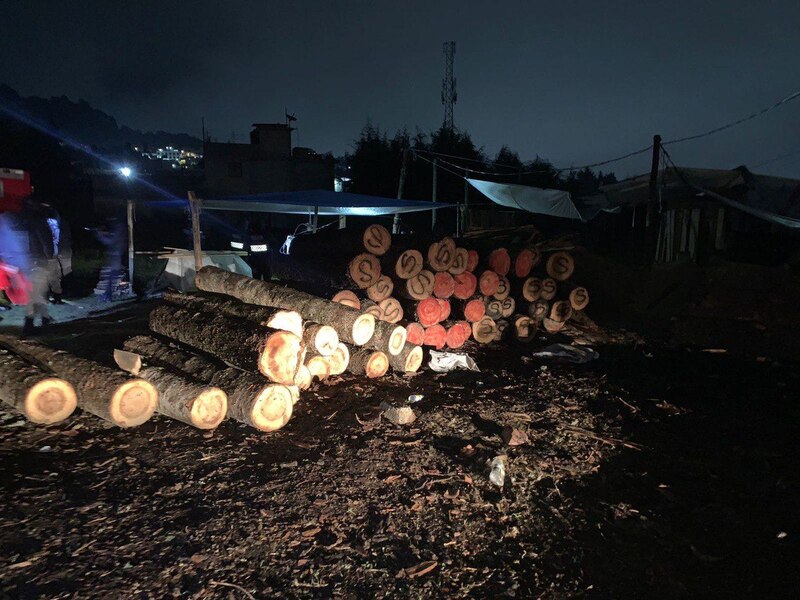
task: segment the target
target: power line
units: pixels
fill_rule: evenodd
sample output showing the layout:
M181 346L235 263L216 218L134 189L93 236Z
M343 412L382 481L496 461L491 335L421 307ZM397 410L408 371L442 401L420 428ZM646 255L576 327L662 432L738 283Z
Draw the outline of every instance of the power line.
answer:
M800 154L800 149L795 150L795 151L780 155L771 159L762 162L752 166L753 170L754 169L770 164L777 162L784 159L792 157L796 155Z

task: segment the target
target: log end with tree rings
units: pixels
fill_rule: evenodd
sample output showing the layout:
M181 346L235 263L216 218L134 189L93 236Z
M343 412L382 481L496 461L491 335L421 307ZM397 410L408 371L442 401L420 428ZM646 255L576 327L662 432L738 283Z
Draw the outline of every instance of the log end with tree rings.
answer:
M548 316L550 311L550 304L545 300L539 299L529 305L528 310L528 315L537 322L541 322L544 318Z
M400 325L397 325L392 331L389 336L387 347L389 354L395 356L401 353L405 346L407 339L407 328Z
M501 301L502 311L501 313L503 318L507 318L511 317L514 313L516 308L516 303L515 299L511 297L508 297Z
M404 311L402 306L396 298L390 297L380 302L379 306L381 313L380 320L381 320L391 323L397 323L403 319L404 315Z
M214 387L205 390L195 398L191 405L190 418L193 426L199 429L213 429L217 428L227 415L228 405L227 395L223 390Z
M308 367L304 364L299 367L295 378L294 385L301 390L305 390L309 389L312 383L312 375ZM328 358L329 365L331 365L331 374L334 374L332 365L335 354Z
M291 333L283 331L279 331L267 336L264 349L259 358L259 370L262 374L273 382L285 385L293 385L295 376L300 365L306 348L301 338Z
M431 297L434 287L435 276L431 271L425 270L421 270L417 275L411 278L406 281L406 295L410 298L416 300L421 300Z
M497 291L493 295L494 298L498 300L503 300L509 297L511 290L511 286L509 280L506 276L500 276Z
M132 379L118 387L114 392L108 407L109 416L114 424L120 427L133 427L138 426L149 420L154 413L158 404L158 393L155 387L147 381L140 379Z
M476 292L478 282L476 276L472 273L468 271L462 273L454 276L454 287L453 296L458 299L462 300L466 300L474 296Z
M462 347L466 340L461 326L455 324L446 330L446 344L448 348L455 349Z
M334 352L340 341L336 330L332 327L327 325L309 324L303 333L303 341L311 352L320 354L322 356L329 356Z
M522 315L518 315L513 318L513 334L516 339L523 342L528 342L534 339L537 331L537 322L528 316Z
M437 298L428 298L418 303L415 310L415 315L418 322L427 328L438 323L441 310Z
M469 258L468 250L461 247L456 248L455 258L451 266L447 271L452 275L458 275L466 271Z
M350 352L348 346L345 344L340 342L332 355L328 359L331 375L340 375L346 371L350 360ZM310 384L310 373L309 375L309 386Z
M407 280L417 276L423 268L424 264L422 253L415 249L411 249L403 251L395 262L395 274L399 279Z
M394 285L390 277L386 275L381 275L375 284L367 288L367 296L373 301L379 303L392 295L394 289Z
M301 316L298 312L290 310L279 310L272 315L267 321L262 324L273 329L287 331L299 336L303 335L303 321Z
M480 261L479 253L475 250L468 250L468 257L466 270L469 272L474 272L476 269Z
M466 321L457 321L454 326L461 328L463 337L465 342L469 340L472 336L472 327L470 322Z
M323 381L330 376L330 366L329 362L324 356L316 355L306 360L305 365L309 370L312 380Z
M366 228L363 234L363 245L366 251L377 256L382 256L388 251L391 246L391 234L384 226L377 224L372 224Z
M451 313L451 304L449 300L441 299L437 299L439 306L439 323L448 319Z
M407 342L411 344L419 346L423 344L424 339L424 335L425 329L421 324L415 322L411 322L406 326L407 338Z
M571 290L569 294L569 301L573 309L577 311L583 310L588 306L590 299L588 290L584 287L579 286Z
M431 346L440 351L445 346L447 339L447 330L440 324L435 324L425 329L425 335L423 344L427 346Z
M565 322L556 321L548 317L543 317L542 324L544 328L547 332L552 334L560 332L567 323Z
M485 316L495 320L502 318L502 301L491 298L487 298L485 301Z
M452 238L446 237L440 241L432 243L429 247L427 253L427 263L431 268L435 272L447 271L453 264L456 258L456 245Z
M260 431L269 432L281 429L290 419L293 411L294 399L291 389L284 385L273 384L265 386L254 402L249 415L249 424Z
M485 316L472 324L472 330L473 337L478 343L487 344L495 340L497 329L495 321L487 316Z
M505 276L509 273L511 266L511 258L506 248L497 248L490 253L488 260L489 268L500 276Z
M415 345L407 354L403 371L410 374L418 371L422 364L423 358L423 351L420 345Z
M389 360L387 355L383 352L360 348L354 351L351 355L348 367L348 372L361 376L365 375L369 378L376 378L385 375L389 367Z
M433 295L439 298L445 299L449 298L453 295L455 288L455 282L453 276L449 273L445 271L435 273L434 282Z
M571 304L565 300L561 300L553 303L550 311L549 318L555 321L562 322L566 322L571 318L573 311Z
M499 278L498 274L491 270L482 271L478 281L478 287L481 294L485 296L493 296L497 291L499 287Z
M548 257L546 264L546 271L549 277L557 281L565 281L569 279L573 273L575 267L574 260L570 254L564 251L560 251L554 253Z
M558 287L556 281L551 278L546 278L541 281L541 289L540 298L548 301L552 300L555 296L557 292Z
M333 296L332 301L359 310L361 309L361 302L357 295L353 291L347 290L343 290L338 292Z
M358 346L364 345L366 343L373 337L375 328L375 318L373 315L365 313L356 318L352 328L352 333L353 343Z
M522 295L523 299L529 302L534 302L541 297L542 287L542 282L539 278L533 277L529 277L523 282L522 289Z
M362 289L366 289L375 284L381 276L381 268L379 259L373 254L367 253L363 253L354 257L350 262L348 266L348 275L358 288Z
M534 255L532 250L528 249L522 249L517 255L514 260L514 273L516 277L522 279L528 277L533 267L533 261Z
M464 308L464 316L467 321L473 323L477 322L485 316L485 305L482 299L474 299L467 302Z
M38 424L49 425L63 421L73 413L77 405L77 395L72 385L63 379L52 377L47 377L34 384L27 392L24 399L24 412L27 419L32 422Z

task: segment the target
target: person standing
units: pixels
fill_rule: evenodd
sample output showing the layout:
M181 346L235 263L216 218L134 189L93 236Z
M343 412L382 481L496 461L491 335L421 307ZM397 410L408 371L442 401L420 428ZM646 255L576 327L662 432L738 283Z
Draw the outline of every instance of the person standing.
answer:
M61 282L63 274L59 253L61 238L61 222L57 211L48 204L44 204L46 222L51 233L52 244L53 248L53 256L48 261L48 288L53 297L52 303L58 305L64 304L62 297L62 287Z
M29 300L26 309L26 316L21 336L26 337L36 332L35 320L37 316L41 318L41 326L45 327L53 322L47 307L47 298L51 283L51 271L50 262L54 257L53 234L47 222L47 214L39 203L29 200L26 204L26 208L24 216L28 235L28 245L30 268L30 279L32 287Z

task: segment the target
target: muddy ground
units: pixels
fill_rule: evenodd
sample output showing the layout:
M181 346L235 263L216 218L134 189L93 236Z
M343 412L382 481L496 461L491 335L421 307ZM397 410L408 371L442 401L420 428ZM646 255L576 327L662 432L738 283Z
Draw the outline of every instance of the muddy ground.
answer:
M630 342L598 347L600 358L585 365L559 364L529 357L535 346L485 348L473 354L483 371L392 377L377 382L342 377L303 396L289 425L276 434L261 434L229 421L210 436L159 416L136 430L121 431L79 411L63 425L36 428L10 412L0 412L0 593L3 598L73 598L482 597L557 598L796 597L800 576L798 452L800 378L795 364ZM47 342L105 362L121 339L144 329L145 304L118 314L54 327ZM399 427L379 418L381 401L403 402L411 394L423 394L414 424ZM489 482L486 462L497 455L507 455L508 474L503 489ZM527 443L509 448L501 439L503 425L528 433Z

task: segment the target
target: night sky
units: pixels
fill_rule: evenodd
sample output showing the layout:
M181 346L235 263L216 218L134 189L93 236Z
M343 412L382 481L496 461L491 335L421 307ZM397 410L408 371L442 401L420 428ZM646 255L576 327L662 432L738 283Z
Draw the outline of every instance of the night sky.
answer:
M455 68L459 95L454 121L491 155L505 142L527 160L539 155L562 167L598 161L648 145L656 132L666 139L692 134L740 118L800 89L800 3L796 1L659 2L643 0L628 2L499 2L392 1L194 2L25 1L1 2L0 80L25 95L81 97L136 129L189 132L199 137L202 115L214 138L244 140L251 123L282 121L285 106L298 117L299 137L294 144L340 154L348 150L367 120L392 133L400 127L430 131L442 123L440 89L444 66L442 41L456 40ZM800 99L752 122L709 138L669 148L677 164L726 168L745 164L752 167L788 153L795 154L755 169L760 172L800 177ZM644 155L611 166L621 176L648 171L650 158Z

